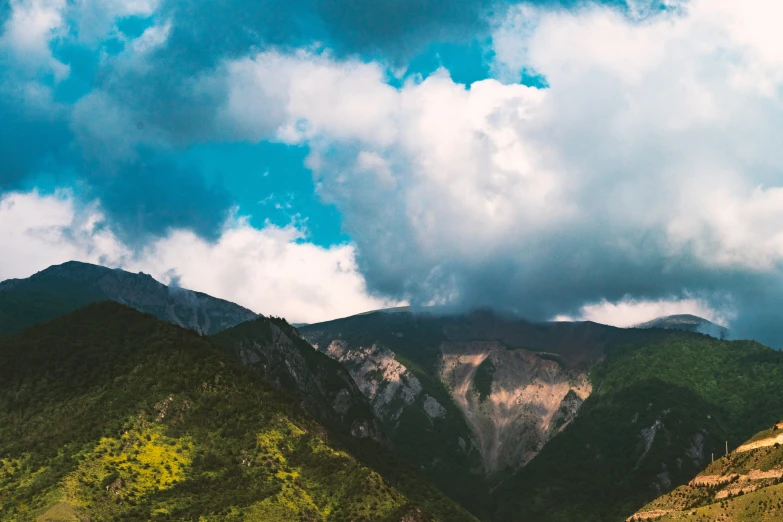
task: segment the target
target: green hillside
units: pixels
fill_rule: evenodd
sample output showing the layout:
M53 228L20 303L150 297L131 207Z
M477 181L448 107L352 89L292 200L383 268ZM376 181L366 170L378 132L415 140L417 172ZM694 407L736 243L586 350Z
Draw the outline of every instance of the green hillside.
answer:
M579 521L620 521L662 493L687 482L709 462L711 453L722 454L727 440L731 449L783 416L783 354L754 342L740 341L728 342L697 334L659 332L648 340L617 344L607 348L607 357L591 374L594 390L571 425L551 441L536 458L496 492L498 520Z
M780 443L783 439L783 423L778 423L770 429L757 434L733 452L715 461L688 483L655 500L630 517L628 521L657 520L665 521L682 520L701 520L735 522L773 522L783 519L783 448Z
M114 303L100 303L0 340L0 520L76 521L129 520L282 520L407 520L473 520L373 441L354 442L349 451L287 398L263 385L257 375L204 337ZM382 475L366 465L370 459Z

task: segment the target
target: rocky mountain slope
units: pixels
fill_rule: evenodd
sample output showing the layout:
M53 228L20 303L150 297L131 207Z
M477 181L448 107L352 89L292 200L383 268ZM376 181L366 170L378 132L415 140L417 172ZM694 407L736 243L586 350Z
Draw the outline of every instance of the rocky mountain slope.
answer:
M607 348L604 359L592 369L590 377L593 390L570 425L547 444L535 459L495 490L496 519L507 521L600 521L623 520L656 497L688 482L710 462L711 454L723 455L726 440L734 448L760 429L783 417L783 353L750 341L723 341L703 335L678 331L650 330L642 337L616 343Z
M256 317L255 313L236 304L201 293L164 285L145 273L135 274L121 270L73 261L50 267L26 279L10 279L0 283L0 335L18 331L27 326L65 314L93 302L111 300L154 315L158 318L203 334L212 334Z
M700 317L688 314L681 314L662 317L635 326L634 328L644 329L655 328L686 331L705 334L720 339L728 339L730 334L729 330L724 327L707 320Z
M322 427L286 397L264 385L258 374L203 337L113 302L94 304L72 314L0 339L0 520L79 521L151 520L254 521L372 521L407 522L475 520L382 447L369 439L344 439Z
M346 366L384 424L399 454L420 468L445 491L460 500L466 498L464 483L473 484L473 492L465 505L486 518L501 521L621 521L655 497L689 481L726 440L741 441L779 416L783 419L783 392L777 384L783 377L783 354L755 343L723 340L674 328L618 329L592 323L530 323L516 318L480 311L461 316L447 316L393 309L299 328L302 334L320 350Z
M691 519L702 520L775 522L783 518L783 424L779 422L769 429L759 433L730 453L710 463L705 469L689 482L658 498L628 518L629 522L648 520L670 521Z
M604 347L618 336L628 335L625 331L592 323L553 323L539 324L484 311L461 316L414 314L404 309L393 309L298 328L304 337L320 350L345 365L385 426L399 453L418 466L456 499L470 495L471 508L480 513L488 508L489 488L527 463L574 419L583 401L592 393L587 372L602 356Z
M296 400L301 407L312 415L322 424L333 430L347 430L353 437L370 439L388 446L388 440L379 421L362 392L357 387L347 370L339 363L318 352L308 343L300 337L296 330L282 319L259 317L211 336L211 341L253 369L264 381L285 392Z

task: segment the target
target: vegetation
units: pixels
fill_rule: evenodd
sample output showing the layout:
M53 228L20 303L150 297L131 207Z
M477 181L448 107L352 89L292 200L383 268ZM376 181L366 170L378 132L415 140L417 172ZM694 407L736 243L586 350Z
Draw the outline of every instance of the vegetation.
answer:
M479 366L476 371L476 374L473 382L480 401L483 402L491 393L491 387L495 371L495 367L488 356Z
M653 501L633 516L630 520L641 520L653 517L657 520L720 520L728 522L743 521L773 521L780 520L783 509L783 447L776 443L778 430L769 429L755 435L748 442L766 441L766 445L748 451L734 452L713 462L688 485L681 486Z
M283 395L262 385L256 374L199 335L113 303L100 303L0 340L0 520L220 520L330 520L473 520L470 516L377 445L366 441L350 448L335 439ZM377 462L376 471L362 463Z
M395 359L408 369L421 383L423 392L437 400L446 410L446 416L431 420L421 408L407 408L398 419L386 426L397 454L424 474L432 483L480 518L488 518L491 513L489 489L482 475L483 465L478 451L467 451L458 444L460 438L469 446L471 439L471 432L462 414L439 377L440 344L445 339L443 321L426 315L421 316L405 313L373 313L299 328L305 336L318 342L319 332L326 332L326 338L330 338L332 328L339 332L339 337L352 345L358 346L379 343L395 352Z
M783 354L753 342L717 340L703 335L677 332L651 332L648 337L608 347L606 359L594 369L591 375L594 392L584 403L573 423L549 443L536 458L496 492L497 508L496 515L499 520L582 521L620 521L663 492L688 481L709 463L711 453L723 455L725 440L732 448L783 416Z
M72 312L90 303L106 299L101 293L76 283L58 282L56 290L40 288L12 289L4 289L0 286L0 336L7 335L21 330L32 325Z
M355 423L364 424L369 434L379 440L385 438L369 403L356 386L347 370L338 362L316 350L306 341L299 336L298 332L283 319L260 316L254 320L245 322L216 334L209 339L212 343L247 364L265 381L284 391L313 416L321 424L333 432L340 431L348 434ZM333 406L338 401L341 405L341 412L337 412Z

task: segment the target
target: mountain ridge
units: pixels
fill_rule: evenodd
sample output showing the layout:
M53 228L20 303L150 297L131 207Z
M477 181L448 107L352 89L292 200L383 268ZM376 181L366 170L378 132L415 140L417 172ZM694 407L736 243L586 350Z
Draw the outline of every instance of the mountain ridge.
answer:
M105 300L111 300L154 315L159 318L196 331L201 334L212 334L245 321L255 318L257 314L237 304L199 292L166 285L143 273L136 274L120 269L114 269L82 262L71 261L58 265L53 265L25 279L10 279L0 283L0 335L18 331L27 326L71 312L90 303Z

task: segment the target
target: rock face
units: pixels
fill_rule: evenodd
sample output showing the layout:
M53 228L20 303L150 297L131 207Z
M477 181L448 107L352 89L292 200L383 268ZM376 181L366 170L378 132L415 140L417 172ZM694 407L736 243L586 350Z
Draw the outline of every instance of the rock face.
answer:
M591 392L591 387L584 372L566 369L561 361L543 358L540 354L523 349L509 350L496 341L473 341L456 343L444 343L441 348L443 354L440 375L472 429L472 434L482 456L485 473L491 475L507 468L516 469L528 463L554 435L564 428L574 417L579 407Z
M198 292L164 285L145 273L134 274L121 270L78 262L69 262L50 267L26 279L12 279L0 283L0 334L17 330L38 322L48 320L96 301L111 300L205 335L209 335L256 317L254 312L233 303Z
M412 405L420 397L423 388L419 380L404 366L395 360L395 354L390 350L377 344L366 347L350 348L345 341L335 340L328 345L324 351L329 357L338 361L348 370L361 391L370 401L374 410L378 416L388 422L397 423L404 409ZM431 411L439 411L444 409L431 397L427 396L423 403Z
M213 343L239 358L243 363L251 367L267 382L293 396L304 410L311 414L325 427L349 432L351 436L358 438L368 438L384 444L389 443L379 420L374 414L365 396L342 365L316 350L300 336L294 328L281 319L259 317L254 320L240 324L211 337Z
M406 310L394 309L325 323L303 326L299 331L318 349L346 367L394 439L409 440L414 410L418 422L441 431L440 420L457 418L459 423L445 446L451 454L472 458L470 471L490 482L525 465L533 459L549 440L570 423L592 390L587 378L588 370L601 356L602 347L616 329L585 323L535 324L482 312L461 316L416 315ZM421 446L436 445L431 433L417 433ZM438 463L416 461L417 465L437 467ZM410 455L422 460L422 455Z

